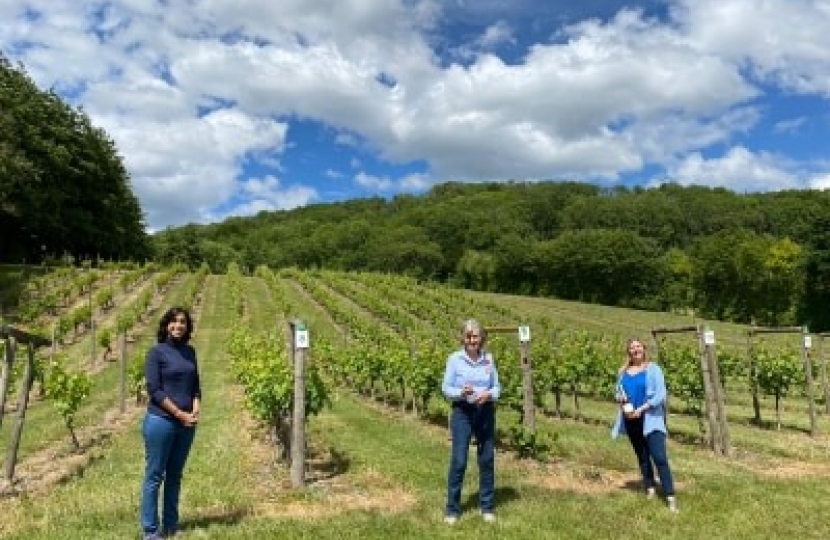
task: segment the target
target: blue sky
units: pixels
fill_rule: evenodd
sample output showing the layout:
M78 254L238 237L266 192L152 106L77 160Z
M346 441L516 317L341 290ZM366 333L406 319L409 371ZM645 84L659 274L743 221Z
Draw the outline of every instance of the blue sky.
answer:
M53 88L84 111L116 141L145 214L149 230L351 198L419 193L445 181L574 180L603 185L657 185L664 182L721 186L740 192L830 188L830 46L830 2L823 0L652 0L625 2L597 0L194 0L186 2L139 0L14 0L0 3L0 53L21 64L42 88Z

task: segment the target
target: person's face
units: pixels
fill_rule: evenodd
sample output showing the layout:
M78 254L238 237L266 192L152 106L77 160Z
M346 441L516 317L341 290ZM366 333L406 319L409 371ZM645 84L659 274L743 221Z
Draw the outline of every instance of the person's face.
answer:
M630 359L634 361L640 361L644 360L645 356L645 348L642 342L634 340L630 343L628 347L628 354Z
M183 313L179 313L174 316L167 326L168 335L175 339L182 339L186 332L188 327L187 316Z
M472 330L465 332L464 342L466 350L479 351L481 344L481 334L477 331Z

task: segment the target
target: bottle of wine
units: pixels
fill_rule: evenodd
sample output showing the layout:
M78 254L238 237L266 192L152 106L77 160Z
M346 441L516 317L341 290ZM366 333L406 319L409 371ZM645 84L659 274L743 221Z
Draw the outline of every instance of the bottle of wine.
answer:
M615 393L615 398L617 402L621 404L622 410L626 413L630 413L634 411L634 408L628 397L622 384L623 383L618 383Z

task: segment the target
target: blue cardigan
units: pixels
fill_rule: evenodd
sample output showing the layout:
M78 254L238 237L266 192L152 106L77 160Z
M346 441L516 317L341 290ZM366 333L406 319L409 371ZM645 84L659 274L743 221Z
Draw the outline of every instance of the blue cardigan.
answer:
M666 414L665 408L667 393L663 373L660 367L654 362L649 362L646 371L646 402L650 405L643 415L643 435L647 436L650 432L657 431L667 433L665 418ZM615 423L611 431L612 439L626 433L625 423L622 411L618 410Z

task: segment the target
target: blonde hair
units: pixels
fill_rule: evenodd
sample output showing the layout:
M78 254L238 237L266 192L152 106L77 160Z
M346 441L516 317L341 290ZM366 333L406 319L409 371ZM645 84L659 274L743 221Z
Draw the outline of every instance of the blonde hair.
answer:
M640 343L643 348L643 355L644 363L650 362L648 354L648 348L645 341L636 336L632 336L626 339L624 352L625 356L625 361L619 369L619 373L621 373L631 365L630 350L631 345L635 342Z
M475 319L468 319L462 324L461 333L461 343L464 344L467 333L476 333L480 336L479 347L483 349L487 340L487 335L483 326Z

